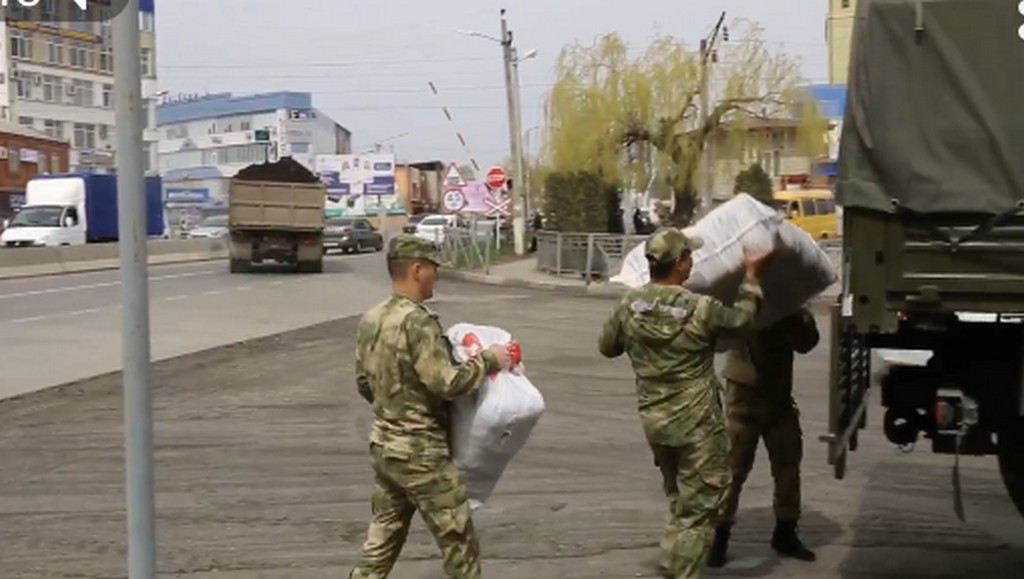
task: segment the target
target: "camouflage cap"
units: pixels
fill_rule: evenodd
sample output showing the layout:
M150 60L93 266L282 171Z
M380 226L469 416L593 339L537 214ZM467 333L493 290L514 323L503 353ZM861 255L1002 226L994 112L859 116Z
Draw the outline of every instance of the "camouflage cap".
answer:
M388 245L387 256L389 260L393 259L397 260L402 259L422 259L430 261L438 265L441 264L439 252L431 242L417 237L413 235L402 233L391 238Z
M645 256L654 263L664 263L672 261L681 256L684 251L693 251L699 249L703 246L703 240L695 236L689 237L680 230L673 227L664 227L651 234L645 243Z

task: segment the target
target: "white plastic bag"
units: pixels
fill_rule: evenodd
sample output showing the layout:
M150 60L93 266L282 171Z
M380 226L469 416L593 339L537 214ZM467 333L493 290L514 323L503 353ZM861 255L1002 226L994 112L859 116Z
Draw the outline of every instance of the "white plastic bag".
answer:
M808 300L821 293L836 281L837 275L828 257L810 235L784 220L779 212L747 195L741 193L715 209L694 225L683 230L688 235L696 235L704 240L704 246L693 253L694 265L690 278L685 285L689 290L712 296L728 304L734 301L743 277L743 260L744 246L755 250L767 250L778 244L779 251L773 263L765 270L761 285L765 295L763 308L756 322L760 327L770 324L795 311ZM649 267L641 244L626 255L621 272L610 280L633 288L649 282Z
M517 452L523 447L545 408L543 395L527 378L521 364L511 370L503 370L488 378L477 393L454 400L452 411L452 450L454 460L466 479L471 510L477 509L488 499L505 469ZM452 326L446 333L453 346L457 358L465 361L471 354L462 342L467 334L475 334L483 348L510 343L512 338L509 333L499 328L461 323Z

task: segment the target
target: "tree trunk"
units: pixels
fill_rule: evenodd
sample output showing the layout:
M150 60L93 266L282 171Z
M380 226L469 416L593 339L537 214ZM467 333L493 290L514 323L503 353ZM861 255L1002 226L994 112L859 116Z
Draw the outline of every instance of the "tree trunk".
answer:
M697 194L691 187L684 189L675 189L673 193L675 200L675 209L669 217L670 224L676 227L681 228L689 226L693 219L697 206Z

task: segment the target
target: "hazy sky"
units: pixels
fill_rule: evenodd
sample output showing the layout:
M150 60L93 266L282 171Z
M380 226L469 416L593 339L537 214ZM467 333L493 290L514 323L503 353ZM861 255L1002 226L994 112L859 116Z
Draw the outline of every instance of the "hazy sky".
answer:
M826 82L828 63L823 29L828 0L579 0L377 0L357 3L346 0L170 0L157 2L158 69L161 88L172 92L233 92L237 94L283 90L311 91L316 106L353 131L357 153L380 141L406 133L389 141L400 160L468 161L453 131L461 130L481 167L506 157L509 145L500 45L491 41L457 34L457 28L499 36L499 9L505 7L521 55L535 48L539 56L520 65L524 131L542 123L544 97L551 84L551 71L561 46L578 40L589 43L604 32L616 31L640 51L657 31L675 34L692 46L709 30L722 10L727 11L727 21L736 16L755 20L764 25L766 38L801 58L806 79L811 82ZM446 120L440 109L443 103L450 107L456 126ZM430 93L428 81L436 83L441 98Z

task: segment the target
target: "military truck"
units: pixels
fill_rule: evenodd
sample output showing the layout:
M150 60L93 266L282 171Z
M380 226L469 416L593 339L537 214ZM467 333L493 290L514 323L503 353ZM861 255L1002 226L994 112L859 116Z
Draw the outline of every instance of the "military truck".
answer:
M296 272L321 273L323 269L326 187L313 173L288 156L276 162L251 165L240 171L229 183L229 211L228 216L230 271L234 273L250 272L252 265L270 261L293 265Z
M931 452L954 455L952 496L957 517L964 518L958 471L959 455L996 455L1006 490L1024 516L1024 222L1024 42L1017 32L1024 19L1010 0L869 0L860 2L856 12L847 98L840 143L837 200L843 208L842 293L832 312L831 431L824 437L836 478L844 477L849 452L858 449L858 433L867 426L873 349L925 351L926 364L893 366L881 379L882 428L888 440L909 452L922 439L930 441Z

